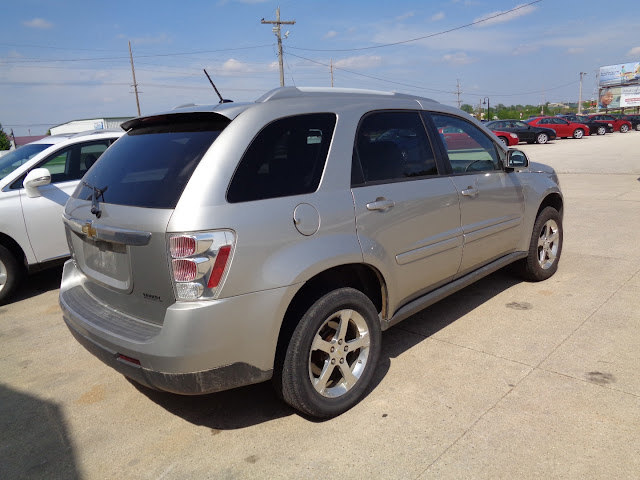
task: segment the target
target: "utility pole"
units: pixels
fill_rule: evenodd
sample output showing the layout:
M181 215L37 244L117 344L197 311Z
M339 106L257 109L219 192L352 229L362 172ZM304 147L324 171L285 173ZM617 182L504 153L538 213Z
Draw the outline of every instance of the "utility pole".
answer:
M128 45L129 45L130 59L133 79L133 84L136 100L137 110L138 116L141 116L138 91L138 85L136 81L134 65L132 55L132 53L131 44L129 40Z
M457 80L457 88L456 92L457 98L457 103L459 110L461 106L461 101L460 96L462 92L460 87L460 83L458 78Z
M334 83L333 68L333 63L331 58L330 61L330 67L331 83L331 87L334 87Z
M276 21L267 21L263 18L261 21L262 24L272 24L274 25L272 29L278 40L278 51L280 74L280 86L284 86L284 79L283 56L282 44L281 31L281 25L285 24L292 25L296 23L295 20L289 21L280 21L280 9L281 8L277 7L276 12Z
M580 76L579 92L579 96L578 109L577 113L580 114L582 113L582 92L583 76L588 74L585 72L580 72L579 76Z

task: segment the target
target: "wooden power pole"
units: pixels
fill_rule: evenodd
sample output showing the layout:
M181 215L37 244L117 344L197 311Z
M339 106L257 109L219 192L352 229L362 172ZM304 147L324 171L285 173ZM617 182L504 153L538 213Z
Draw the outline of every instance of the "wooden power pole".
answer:
M278 51L280 74L280 86L284 86L284 79L283 56L282 44L281 31L281 25L285 24L292 25L296 23L295 20L289 21L280 21L280 8L278 7L276 11L276 21L268 21L263 18L261 21L262 24L272 24L274 25L272 29L278 40Z
M128 45L129 45L130 59L133 79L133 85L135 94L137 109L138 116L141 116L140 104L139 103L138 85L136 81L134 65L132 55L132 53L131 44L129 40Z

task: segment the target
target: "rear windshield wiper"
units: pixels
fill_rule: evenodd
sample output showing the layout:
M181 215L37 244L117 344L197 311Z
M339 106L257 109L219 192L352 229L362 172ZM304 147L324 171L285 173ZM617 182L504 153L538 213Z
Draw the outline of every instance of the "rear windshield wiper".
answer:
M91 200L92 204L90 212L100 219L101 213L101 209L100 209L98 200L101 196L104 202L104 192L108 189L108 185L101 189L92 185L87 182L83 181L82 184L88 188L92 190Z

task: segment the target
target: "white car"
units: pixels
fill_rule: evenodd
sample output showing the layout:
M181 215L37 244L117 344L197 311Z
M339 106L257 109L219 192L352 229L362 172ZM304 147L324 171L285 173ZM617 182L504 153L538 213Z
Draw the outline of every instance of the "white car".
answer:
M49 136L16 149L0 158L0 305L4 303L16 288L26 273L61 264L69 255L64 229L61 217L65 203L86 172L107 148L125 132L100 130L75 134Z

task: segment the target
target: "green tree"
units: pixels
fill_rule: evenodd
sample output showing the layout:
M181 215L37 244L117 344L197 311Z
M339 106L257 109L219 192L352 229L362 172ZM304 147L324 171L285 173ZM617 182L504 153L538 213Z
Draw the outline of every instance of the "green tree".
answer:
M9 150L11 146L10 142L8 137L4 131L1 124L0 125L0 150Z
M462 104L460 108L464 111L470 114L471 112L472 114L474 110L473 106L472 106L468 104Z

